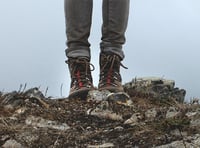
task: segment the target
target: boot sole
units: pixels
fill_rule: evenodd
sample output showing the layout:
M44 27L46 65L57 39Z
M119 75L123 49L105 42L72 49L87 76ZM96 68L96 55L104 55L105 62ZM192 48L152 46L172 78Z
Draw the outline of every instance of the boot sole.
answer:
M69 94L68 99L76 99L74 98L86 99L89 91L94 89L90 88L83 88L81 89L80 89Z
M120 87L113 87L109 86L107 87L102 87L97 90L101 90L99 91L104 90L108 90L108 91L116 93L117 92L124 92L124 91L123 87L118 88Z

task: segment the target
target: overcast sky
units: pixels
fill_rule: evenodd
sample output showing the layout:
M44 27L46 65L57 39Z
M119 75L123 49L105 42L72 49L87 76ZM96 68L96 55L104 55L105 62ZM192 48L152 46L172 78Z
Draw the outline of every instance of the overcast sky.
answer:
M129 69L124 71L122 68L123 83L131 81L135 77L143 77L150 76L163 77L167 79L171 79L176 81L176 86L182 88L186 89L188 99L192 97L200 97L200 14L200 0L131 0L129 23L126 34L127 40L124 50L126 56L123 62ZM48 87L48 96L61 97L61 85L63 85L62 90L62 96L68 96L70 78L67 66L64 62L66 60L65 55L65 25L63 0L2 0L0 3L0 77L0 90L5 92L9 91L18 90L21 84L27 83L27 88L39 86L43 92ZM98 64L99 44L101 36L101 25L102 21L101 16L101 0L94 0L93 22L90 39L92 51L92 63L95 65L96 69L93 73L94 84L97 86L99 77L99 68Z

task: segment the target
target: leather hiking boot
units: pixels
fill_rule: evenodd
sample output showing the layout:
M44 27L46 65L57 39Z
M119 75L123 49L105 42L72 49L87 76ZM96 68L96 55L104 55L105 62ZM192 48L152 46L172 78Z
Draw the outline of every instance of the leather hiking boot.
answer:
M89 61L87 58L70 58L65 62L68 64L69 70L71 77L71 81L70 90L68 98L76 98L74 97L85 98L87 96L88 92L94 88L93 86L93 82L91 74L91 71L94 70L94 67ZM92 70L91 68L90 70L90 66L92 65Z
M127 68L121 64L121 60L119 56L118 55L110 54L102 54L101 52L100 57L100 77L99 84L98 86L99 90L108 90L112 92L123 92L124 90L123 91L122 81L120 73L120 66L124 67L126 70Z

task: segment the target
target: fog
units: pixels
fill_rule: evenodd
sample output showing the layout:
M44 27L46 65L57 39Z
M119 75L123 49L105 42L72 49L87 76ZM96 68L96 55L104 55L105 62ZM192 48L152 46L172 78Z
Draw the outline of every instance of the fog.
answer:
M175 80L177 87L186 89L187 93L186 99L194 97L200 97L200 82L199 78L200 74L200 26L200 0L195 0L131 0L129 23L126 34L126 43L124 46L125 57L123 64L129 68L126 70L122 69L123 83L131 81L134 77L140 77L153 76L166 78ZM18 90L21 84L28 88L39 87L44 93L48 87L47 95L55 97L67 96L69 91L70 79L67 66L65 63L65 43L66 39L65 34L64 5L64 1L40 0L20 0L16 1L10 0L0 1L0 41L0 73L0 91L4 92ZM101 15L101 5L102 1L96 0L94 3L93 20L91 34L89 40L91 44L92 62L96 68L92 75L96 86L98 85L99 73L98 59L99 53L99 44L101 36L101 26L102 22Z

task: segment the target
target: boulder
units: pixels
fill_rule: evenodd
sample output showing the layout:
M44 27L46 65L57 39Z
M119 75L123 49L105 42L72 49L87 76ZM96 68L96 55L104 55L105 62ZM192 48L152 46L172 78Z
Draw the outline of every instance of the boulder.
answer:
M131 81L123 85L124 89L129 95L134 96L141 96L157 98L162 99L173 99L179 102L184 102L186 92L184 89L180 89L176 87L175 86L175 81L173 80L168 80L163 78L155 77L143 77L139 78L136 78Z

